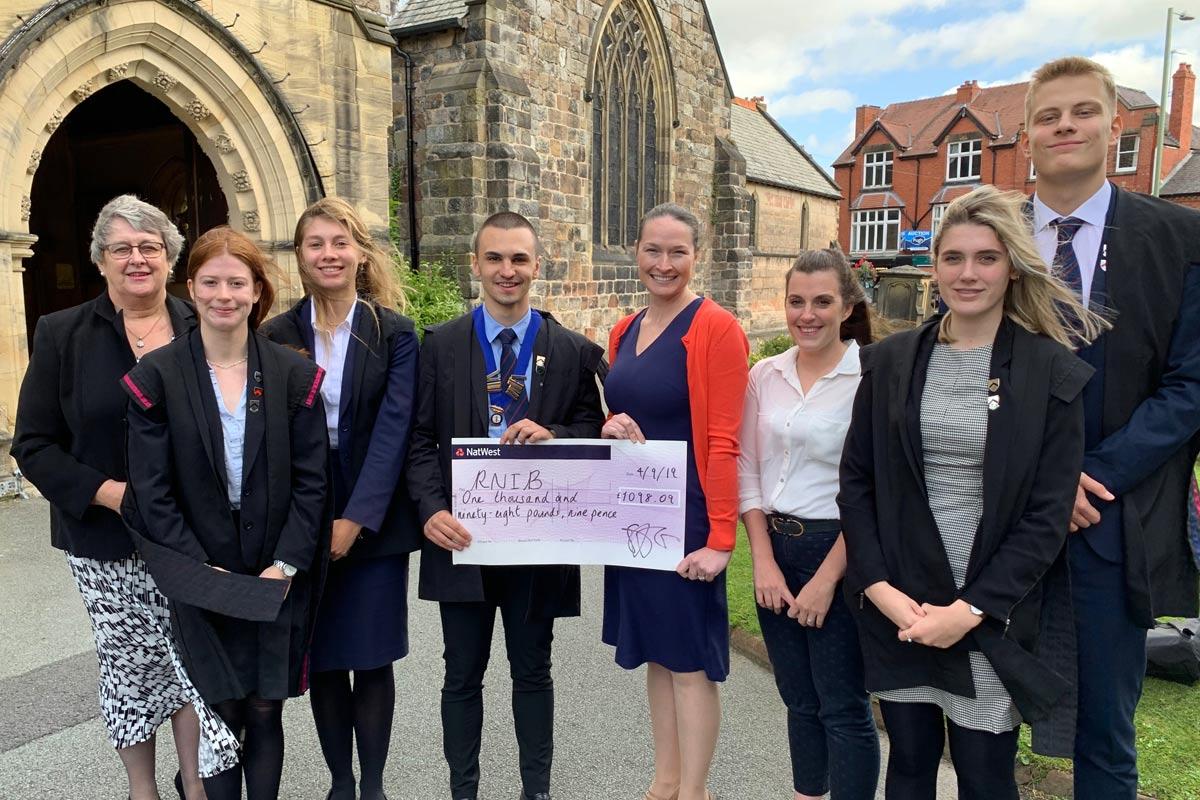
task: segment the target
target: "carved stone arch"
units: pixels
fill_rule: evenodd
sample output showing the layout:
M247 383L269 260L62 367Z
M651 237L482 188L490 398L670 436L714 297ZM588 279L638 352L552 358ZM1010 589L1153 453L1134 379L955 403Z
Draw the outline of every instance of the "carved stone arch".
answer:
M290 239L292 224L306 205L324 195L321 177L295 115L263 66L220 22L194 3L183 0L115 0L99 5L89 0L68 0L31 16L0 45L0 108L17 110L14 118L2 120L10 130L26 130L13 151L0 151L0 230L26 233L27 229L18 201L28 196L34 174L26 168L64 118L94 91L118 80L130 80L164 102L193 134L216 168L229 202L230 222L270 242Z
M32 256L36 241L29 228L32 185L44 147L55 130L80 103L113 82L130 81L163 102L191 132L214 167L228 205L231 223L278 252L279 262L296 286L280 286L283 299L298 289L290 243L292 228L303 208L324 194L321 176L295 115L263 66L230 31L197 4L188 0L70 0L46 4L0 42L0 126L10 132L10 146L0 150L0 428L14 411L17 391L27 363L25 309L22 285L23 259Z
M669 195L672 130L678 126L677 101L673 66L665 29L651 0L609 0L594 25L584 98L592 104L592 244L602 248L619 248L631 244L638 218Z

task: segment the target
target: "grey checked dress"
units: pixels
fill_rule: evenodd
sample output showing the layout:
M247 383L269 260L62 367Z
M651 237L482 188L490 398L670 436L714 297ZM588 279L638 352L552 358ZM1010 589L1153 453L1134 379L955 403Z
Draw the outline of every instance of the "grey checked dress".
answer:
M962 587L982 513L983 499L982 478L988 419L988 385L992 345L968 350L955 350L946 344L936 343L931 356L921 402L921 427L925 474L930 507L939 530L957 588ZM995 733L1009 732L1022 721L1011 698L985 656L977 650L969 653L976 696L973 700L930 687L917 687L879 692L876 696L887 701L937 704L952 721L961 727Z

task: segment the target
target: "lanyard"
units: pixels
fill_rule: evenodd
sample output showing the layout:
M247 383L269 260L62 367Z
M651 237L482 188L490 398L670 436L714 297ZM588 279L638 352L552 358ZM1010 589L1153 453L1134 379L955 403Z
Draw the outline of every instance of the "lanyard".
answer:
M517 360L507 386L501 386L499 370L492 347L485 330L484 310L481 304L473 311L473 327L484 357L486 369L486 387L489 399L490 423L495 426L502 423L504 410L511 401L521 396L525 391L525 378L533 353L533 345L541 324L541 318L537 310L532 310L526 332L521 342Z

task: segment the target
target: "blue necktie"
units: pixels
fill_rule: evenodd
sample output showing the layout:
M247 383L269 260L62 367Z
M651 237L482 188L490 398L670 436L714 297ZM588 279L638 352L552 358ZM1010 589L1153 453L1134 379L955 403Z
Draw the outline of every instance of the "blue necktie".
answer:
M498 338L501 343L501 351L499 368L502 391L507 391L513 376L517 359L513 346L516 341L516 334L511 328L505 328L498 334ZM518 398L510 398L504 412L505 425L510 425L514 422L524 418L528 407L528 393L524 389Z
M1061 217L1049 223L1057 229L1057 245L1054 263L1056 275L1073 290L1082 301L1082 276L1080 266L1073 245L1073 238L1085 223L1080 219L1072 217Z

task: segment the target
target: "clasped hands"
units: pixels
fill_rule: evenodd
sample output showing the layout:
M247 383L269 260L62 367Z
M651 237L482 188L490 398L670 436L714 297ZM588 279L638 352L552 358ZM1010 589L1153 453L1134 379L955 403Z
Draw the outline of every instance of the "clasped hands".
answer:
M983 617L972 613L969 604L959 598L945 607L926 603L920 604L885 581L880 581L868 587L865 591L866 597L898 627L898 640L944 649L951 647L982 622Z
M838 583L815 575L793 596L776 562L772 559L767 563L754 562L754 581L756 600L759 606L773 611L778 614L786 608L788 617L795 619L801 626L821 628L831 606Z

